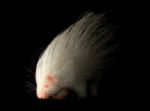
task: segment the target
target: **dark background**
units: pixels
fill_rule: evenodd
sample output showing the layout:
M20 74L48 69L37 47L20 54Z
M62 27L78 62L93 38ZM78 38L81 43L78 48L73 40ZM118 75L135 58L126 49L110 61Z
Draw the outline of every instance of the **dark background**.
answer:
M11 60L13 61L12 67L16 70L13 76L14 80L9 85L10 89L9 94L12 99L9 98L9 102L5 101L14 105L12 106L21 110L32 111L44 111L71 110L87 110L96 111L104 109L117 109L121 110L123 109L127 109L134 106L135 101L140 98L136 98L137 94L135 92L136 87L138 86L134 80L136 80L135 75L139 71L135 72L137 64L137 60L138 58L135 53L138 52L137 46L139 39L138 34L135 36L133 27L135 24L138 16L137 16L140 11L137 4L133 4L127 1L113 2L105 0L101 1L90 1L82 2L77 1L63 2L59 1L55 3L51 1L47 2L35 2L31 0L17 0L15 3L15 8L14 12L15 18L11 18L13 19L12 31L15 35L12 40L9 39L11 43L10 50L13 50L12 56ZM72 100L74 99L56 101L50 100L38 100L36 97L35 92L27 93L27 89L24 84L24 82L34 81L34 76L30 71L35 72L35 67L39 56L45 47L49 44L52 39L64 29L76 21L82 13L87 11L88 9L97 13L101 13L106 11L110 11L109 16L111 23L122 28L117 32L119 41L121 41L121 45L120 48L116 54L117 59L115 63L107 69L104 77L101 82L99 94L98 98L88 98L84 100ZM33 78L28 78L28 74L29 75L33 76Z

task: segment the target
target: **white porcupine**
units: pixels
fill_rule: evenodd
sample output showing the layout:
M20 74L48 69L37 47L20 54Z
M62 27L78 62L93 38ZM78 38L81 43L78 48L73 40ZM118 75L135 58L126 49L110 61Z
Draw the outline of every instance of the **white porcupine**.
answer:
M113 26L108 23L107 22L104 12L103 14L95 14L92 12L88 12L90 13L87 13L79 20L57 36L48 46L40 58L37 64L36 71L37 96L38 98L42 99L46 99L50 97L52 97L56 99L61 99L65 97L68 93L68 89L70 89L74 91L81 98L85 98L87 95L87 81L90 80L94 81L93 87L92 91L96 91L96 86L98 81L101 77L101 72L97 73L93 73L96 71L103 68L104 66L102 65L107 65L107 59L104 57L106 56L115 49L113 46L107 47L106 43L112 39L114 35L114 30Z

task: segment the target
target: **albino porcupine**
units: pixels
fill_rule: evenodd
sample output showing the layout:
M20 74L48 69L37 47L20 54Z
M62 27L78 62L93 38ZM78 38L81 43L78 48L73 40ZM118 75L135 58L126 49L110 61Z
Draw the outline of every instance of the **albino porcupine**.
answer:
M45 50L44 52L39 59L36 69L36 75L37 93L37 97L41 99L46 99L50 97L54 98L55 99L60 99L65 97L68 93L68 89L70 89L74 91L80 98L85 98L87 95L87 81L92 80L93 82L92 92L96 92L96 87L98 82L101 77L101 71L105 65L106 67L108 63L108 61L105 57L111 52L115 49L113 45L108 47L106 44L110 41L111 41L114 36L114 30L113 26L108 23L104 13L102 14L95 14L92 12L90 12L85 14L82 18L68 28L58 35L56 37L48 46ZM95 73L98 69L100 73Z

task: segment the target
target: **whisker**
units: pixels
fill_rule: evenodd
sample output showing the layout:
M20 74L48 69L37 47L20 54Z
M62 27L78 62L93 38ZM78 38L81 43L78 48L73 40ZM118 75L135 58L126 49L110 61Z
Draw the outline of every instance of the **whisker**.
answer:
M35 94L35 89L28 89L30 90L26 90L25 93L26 94Z
M26 85L27 88L35 89L36 88L30 85Z
M27 91L30 90L31 90L35 91L36 89L35 88L31 88L29 89L28 87Z
M32 78L28 76L25 76L29 78L28 79L31 83L36 84L35 78L32 77Z
M33 81L34 79L34 81L31 82L35 82L36 81L35 80L34 77L35 79L35 74L32 70L28 68L23 68L28 72L30 72L26 74L25 77L26 78L31 78Z
M27 82L24 82L25 85L24 86L25 86L24 88L25 88L25 94L35 94L35 91L36 91L35 73L31 69L28 68L24 68L27 72L30 72L26 74L25 77L28 78L28 81ZM33 79L34 78L34 79ZM28 82L29 81L29 82Z
M27 70L26 68L27 71L34 75L36 74L32 71L32 70L28 68Z
M30 82L25 82L25 94L34 94L36 90L36 86Z
M28 74L24 76L27 78L34 78L34 75Z
M25 82L25 85L27 85L31 86L35 88L37 86L29 82Z

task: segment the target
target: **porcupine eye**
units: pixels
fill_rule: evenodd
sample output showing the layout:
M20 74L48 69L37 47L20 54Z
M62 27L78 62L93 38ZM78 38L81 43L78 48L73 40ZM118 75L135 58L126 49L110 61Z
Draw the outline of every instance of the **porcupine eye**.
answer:
M47 81L47 82L44 86L44 88L48 88L49 86L54 84L55 83L54 78L54 77L49 75L49 76L46 77Z

